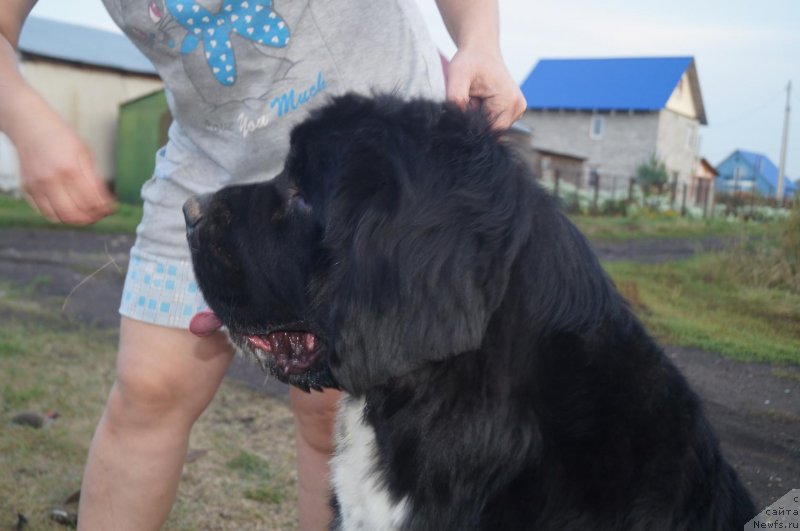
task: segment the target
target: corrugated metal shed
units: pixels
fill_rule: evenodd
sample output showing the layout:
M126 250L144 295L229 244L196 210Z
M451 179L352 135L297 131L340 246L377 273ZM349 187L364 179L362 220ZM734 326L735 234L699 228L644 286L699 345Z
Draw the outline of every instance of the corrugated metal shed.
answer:
M89 27L71 24L30 16L23 27L19 41L19 50L24 53L54 59L135 73L156 74L156 70L151 63L124 35Z
M692 95L698 110L700 123L706 124L706 118L693 57L654 57L646 58L560 59L542 59L521 86L530 109L554 109L600 111L656 111L663 109L684 73L688 74Z

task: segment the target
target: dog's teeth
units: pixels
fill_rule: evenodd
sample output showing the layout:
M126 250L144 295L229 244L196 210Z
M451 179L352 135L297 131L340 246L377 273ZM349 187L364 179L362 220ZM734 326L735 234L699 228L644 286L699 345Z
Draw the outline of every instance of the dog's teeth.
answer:
M274 347L270 342L265 340L259 336L252 336L247 338L247 342L248 342L250 346L257 350L262 350L266 352L271 352Z

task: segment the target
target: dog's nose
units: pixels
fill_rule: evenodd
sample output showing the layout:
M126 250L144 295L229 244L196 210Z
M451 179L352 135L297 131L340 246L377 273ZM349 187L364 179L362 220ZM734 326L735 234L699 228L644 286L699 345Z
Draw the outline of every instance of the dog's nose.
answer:
M196 226L203 217L207 206L211 198L212 194L209 193L190 197L183 205L183 212L187 228L192 228Z

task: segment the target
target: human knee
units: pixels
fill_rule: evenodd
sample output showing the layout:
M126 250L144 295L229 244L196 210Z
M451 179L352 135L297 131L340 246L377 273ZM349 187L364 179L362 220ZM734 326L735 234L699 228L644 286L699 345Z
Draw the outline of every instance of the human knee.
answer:
M107 408L112 420L116 418L125 420L129 422L148 424L165 420L181 412L185 398L181 396L181 384L176 377L166 373L135 366L120 367L110 395Z
M213 397L226 371L233 353L229 341L222 334L200 339L183 330L166 328L125 318L121 322L120 344L117 361L117 375L106 410L106 415L111 421L163 424L166 420L173 424L177 421L189 426L200 415Z

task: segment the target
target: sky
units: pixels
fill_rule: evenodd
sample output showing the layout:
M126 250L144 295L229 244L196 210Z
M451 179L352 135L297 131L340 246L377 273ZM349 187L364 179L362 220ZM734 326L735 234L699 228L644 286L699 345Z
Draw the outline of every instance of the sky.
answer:
M701 155L716 165L736 148L764 153L779 164L787 83L792 79L791 114L786 173L792 179L800 179L800 0L672 0L668 2L651 0L500 0L501 49L514 79L521 83L541 58L573 58L694 55L709 124L701 129ZM40 0L33 11L33 15L118 31L98 0ZM456 50L441 21L434 0L416 0L435 41L445 55L451 56Z

